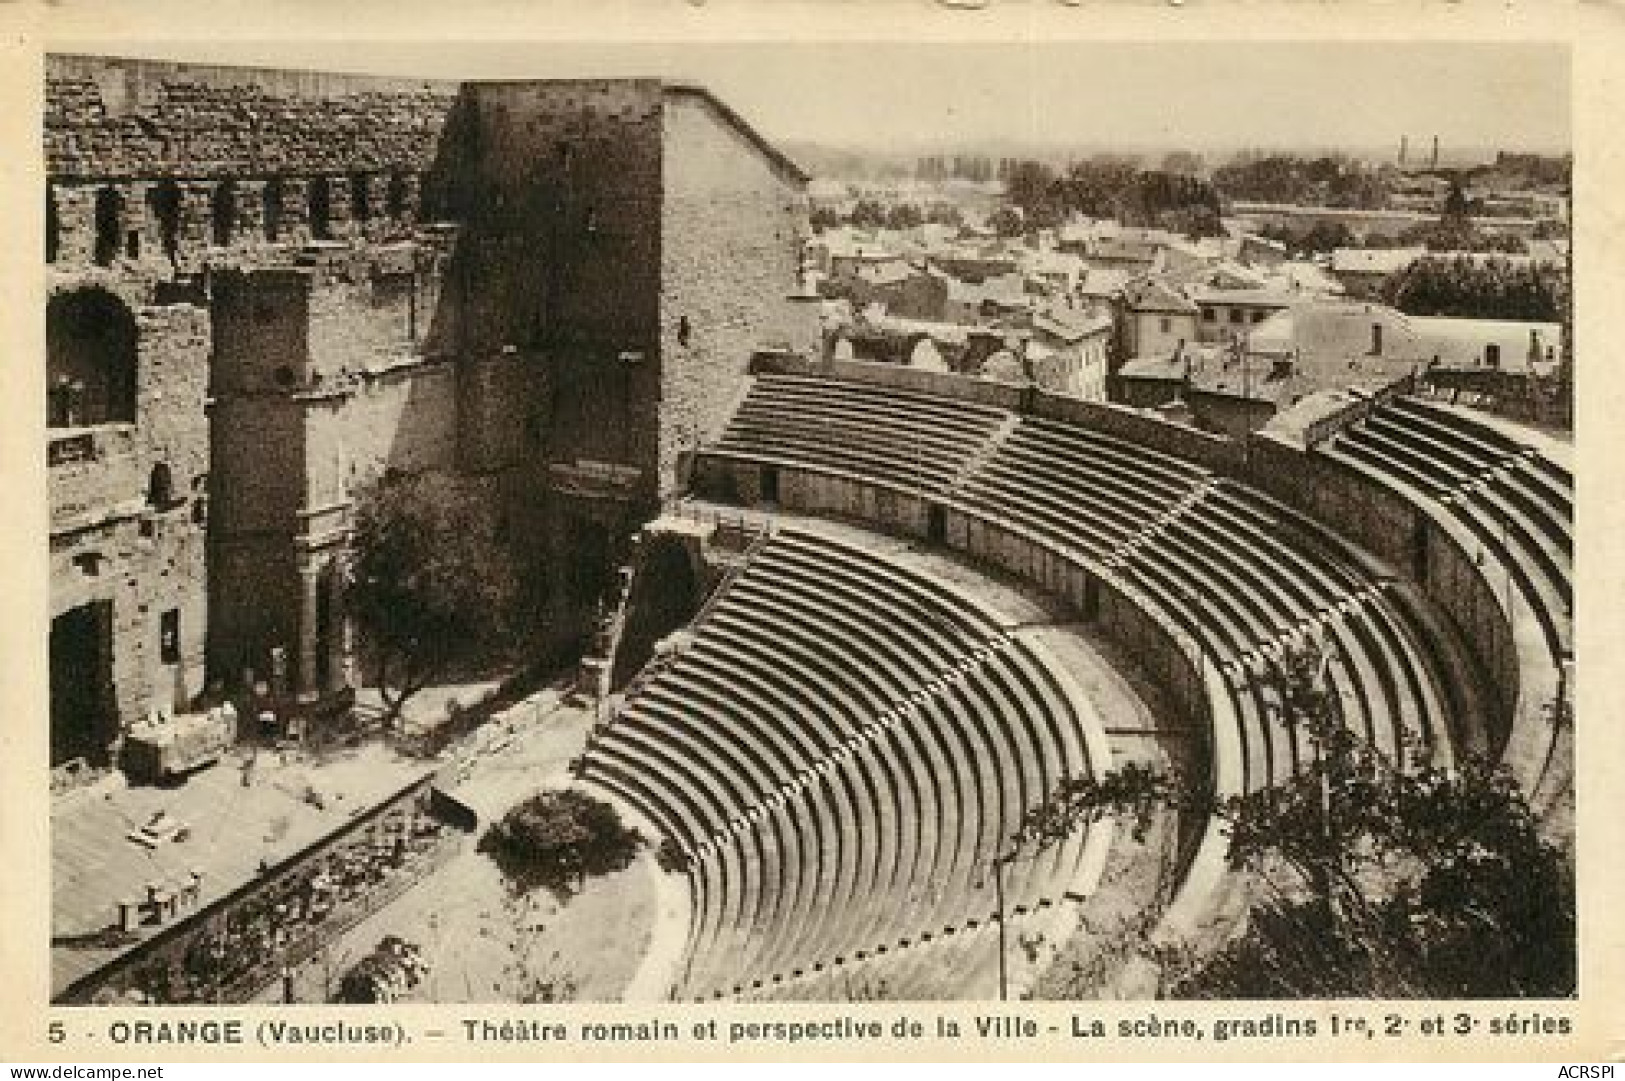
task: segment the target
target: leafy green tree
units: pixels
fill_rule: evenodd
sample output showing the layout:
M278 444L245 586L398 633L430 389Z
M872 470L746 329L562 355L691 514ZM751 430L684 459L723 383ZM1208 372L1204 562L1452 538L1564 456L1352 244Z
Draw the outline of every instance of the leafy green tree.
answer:
M336 1001L350 1004L390 1002L396 994L410 990L420 983L427 970L422 961L420 946L394 935L384 936L370 954L366 955L343 976L336 993Z
M910 203L898 203L888 211L886 221L887 227L894 230L905 230L917 227L924 221L924 216L919 207Z
M1478 227L1472 218L1478 209L1467 197L1458 178L1452 181L1438 220L1415 226L1403 232L1399 238L1402 244L1424 246L1432 251L1524 253L1527 245L1518 236L1488 233Z
M1388 279L1381 288L1381 299L1408 314L1556 322L1565 316L1565 290L1560 269L1531 264L1517 265L1505 259L1490 257L1480 259L1423 257Z
M1118 216L1121 201L1138 176L1138 168L1131 159L1102 155L1072 164L1060 186L1064 209L1097 218Z
M853 226L870 229L884 227L887 219L886 208L876 199L861 199L854 206L849 216L849 221Z
M1304 160L1288 155L1249 155L1242 155L1214 171L1213 182L1217 189L1230 199L1285 203L1311 203L1314 198L1314 185L1307 172Z
M1000 237L1016 237L1024 234L1026 226L1023 214L1017 207L1006 205L997 208L989 217L989 224Z
M1373 209L1385 206L1391 193L1393 176L1343 155L1332 155L1309 159L1287 154L1243 153L1213 172L1213 184L1229 199Z
M1318 253L1329 253L1339 248L1356 246L1356 240L1348 226L1339 221L1316 221L1303 233L1301 250Z
M689 855L673 838L667 837L662 839L657 847L656 856L657 865L666 873L683 873L689 870L691 863Z
M1006 179L1006 199L1008 204L1020 210L1027 227L1035 229L1049 227L1059 222L1063 215L1063 205L1054 170L1040 161L1022 160L1013 165Z
M1456 252L1522 254L1528 250L1526 244L1516 235L1487 233L1473 224L1470 218L1442 218L1438 221L1420 224L1402 232L1398 239L1402 246L1421 245L1434 252Z
M503 656L514 643L514 609L517 587L511 561L495 539L492 525L446 481L435 476L386 471L359 492L346 563L345 607L360 635L390 720L397 719L407 699L455 667Z
M1137 174L1131 184L1118 196L1117 217L1126 224L1167 229L1194 237L1222 235L1219 200L1216 192L1205 181L1192 177L1158 171L1147 171Z
M1116 219L1126 225L1167 229L1195 238L1222 235L1219 194L1208 182L1189 172L1173 170L1141 170L1131 159L1111 156L1098 156L1072 165L1067 174L1052 184L1052 201L1058 205L1058 217L1067 213L1078 213L1091 217ZM1190 164L1175 156L1177 164Z
M1441 210L1441 227L1457 229L1471 229L1470 210L1467 198L1459 180L1452 180Z
M574 789L543 791L518 805L489 828L478 844L479 850L492 856L517 893L526 893L539 886L547 889L563 902L580 890L587 877L610 873L628 867L645 841L636 829L624 826L612 805Z
M1474 758L1445 769L1418 755L1397 762L1344 725L1336 696L1324 688L1317 650L1291 650L1275 678L1282 731L1298 731L1307 744L1306 762L1291 778L1259 791L1219 799L1178 777L1132 763L1098 778L1068 780L1028 815L1017 841L1044 846L1106 816L1126 817L1142 839L1155 813L1168 810L1218 818L1228 835L1230 865L1256 885L1259 898L1248 913L1246 932L1180 977L1172 992L1183 997L1557 997L1575 990L1574 881L1568 855L1544 840L1520 789L1504 770ZM1146 943L1147 955L1164 952Z
M827 206L812 209L809 215L809 224L817 232L822 232L827 229L838 227L842 222L840 215L835 209Z
M1364 209L1380 209L1386 206L1392 191L1388 179L1381 174L1356 165L1351 164L1335 174L1325 185L1324 201L1327 206Z

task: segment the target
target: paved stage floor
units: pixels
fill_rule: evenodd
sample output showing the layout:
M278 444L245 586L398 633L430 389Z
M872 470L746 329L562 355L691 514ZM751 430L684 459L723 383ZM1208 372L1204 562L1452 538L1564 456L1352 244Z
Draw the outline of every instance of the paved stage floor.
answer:
M195 869L203 873L199 904L205 904L256 876L262 862L270 866L323 836L425 772L433 763L404 759L382 745L329 753L321 762L292 758L284 764L276 753L260 752L249 785L243 784L245 752L236 751L173 787L125 785L113 780L57 800L52 810L52 978L53 994L129 947L108 948L75 941L116 926L120 898L144 896L148 882L177 882ZM161 810L188 830L185 840L166 840L152 849L126 837ZM148 937L160 928L144 925L139 933Z

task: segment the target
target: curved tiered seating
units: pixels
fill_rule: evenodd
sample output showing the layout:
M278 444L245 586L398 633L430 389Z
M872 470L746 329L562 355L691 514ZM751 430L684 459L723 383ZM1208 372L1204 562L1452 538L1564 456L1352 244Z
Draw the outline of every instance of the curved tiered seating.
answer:
M609 737L596 744L596 761L626 771L636 762L659 769L696 790L681 798L652 791L666 783L665 777L649 777L641 801L668 801L674 835L693 845L722 829L739 811L788 781L840 741L943 670L997 628L983 614L950 605L930 583L907 576L889 564L821 538L781 532L750 565L708 616L705 629L677 664L640 690ZM850 663L853 655L867 658L863 666Z
M783 531L766 544L697 628L691 645L632 698L586 755L582 774L625 798L689 851L694 909L684 987L691 996L754 994L887 958L886 969L926 993L953 994L956 968L930 976L914 969L910 946L987 923L996 907L988 875L1026 813L1062 779L1102 768L1064 687L1033 650L946 588L873 555L814 534ZM1006 882L1009 912L1038 911L1074 894L1083 871L1085 836L1011 865Z
M689 654L628 707L627 719L647 734L603 741L604 774L696 852L688 994L812 997L882 980L888 992L929 997L980 971L996 949L989 863L1027 809L1067 773L1095 767L1055 677L1016 641L904 581L872 555L830 553L823 539L776 540L707 621ZM1443 632L1384 569L1264 495L1176 457L1082 427L925 394L797 377L762 376L710 455L726 460L840 474L867 486L919 489L981 529L1017 537L1108 585L1176 640L1189 640L1214 723L1214 783L1221 797L1283 782L1314 753L1282 707L1280 669L1289 647L1317 642L1325 653L1324 680L1348 725L1391 756L1448 762L1462 693L1448 693L1439 671ZM1008 913L1035 912L1057 901L1084 864L1081 841L1007 870ZM1473 480L1499 508L1561 518L1564 485L1547 473L1537 480ZM1428 432L1460 476L1492 445L1455 432ZM621 744L652 766L676 758L666 777L636 790L617 771ZM1210 888L1223 863L1203 838L1198 890ZM1543 551L1561 571L1565 540L1549 532ZM706 734L684 730L681 710L703 710ZM894 634L875 622L882 610L902 624ZM1380 453L1402 462L1412 451L1384 446Z
M947 490L981 444L991 437L1006 414L995 408L914 392L799 377L763 374L758 376L723 435L709 453L858 475L904 490L937 493Z
M1101 558L1194 494L1209 475L1205 470L1171 458L1147 457L1144 451L1124 441L1053 422L1025 419L996 450L966 476L954 500L997 519L1015 511L1021 523L1044 541L1088 558Z
M1338 435L1321 453L1399 492L1418 505L1444 507L1494 554L1534 609L1554 659L1572 654L1572 478L1555 463L1495 430L1448 410L1402 397L1373 412L1364 422Z
M1446 712L1436 679L1416 650L1394 649L1395 640L1419 643L1420 635L1402 630L1410 620L1372 585L1364 570L1334 549L1313 547L1287 537L1288 515L1258 494L1185 462L1098 433L1025 417L1001 445L970 471L952 497L956 505L1020 530L1104 576L1128 581L1196 639L1202 651L1234 680L1248 790L1279 781L1293 772L1306 751L1296 733L1280 731L1272 684L1274 661L1287 644L1321 641L1336 661L1327 674L1349 724L1391 755L1406 747L1445 747Z
M819 785L802 788L771 812L778 836L836 838L842 854L821 864L803 856L800 861L763 859L747 837L720 864L741 869L754 902L737 910L702 913L693 955L706 960L691 971L690 989L699 994L756 994L821 972L835 974L887 957L884 968L895 980L908 973L911 947L991 920L995 911L991 860L1006 847L1023 814L1064 776L1091 768L1086 749L1064 695L1021 642L1010 640L968 666L963 677L885 727L881 735L827 761ZM1064 898L1081 872L1085 837L1012 866L1007 873L1007 909L1012 912L1039 910ZM937 996L955 991L949 971L918 985ZM709 862L698 873L711 876Z

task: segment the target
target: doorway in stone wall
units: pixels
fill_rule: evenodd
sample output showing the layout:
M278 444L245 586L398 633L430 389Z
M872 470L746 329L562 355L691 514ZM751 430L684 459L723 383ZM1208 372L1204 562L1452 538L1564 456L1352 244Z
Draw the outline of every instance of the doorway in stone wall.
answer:
M106 764L108 747L117 735L116 708L112 699L112 601L98 601L72 608L52 620L49 643L50 693L50 763L53 768L79 757L94 765Z
M590 518L576 517L570 521L568 531L568 596L572 606L579 611L590 610L606 593L614 574L613 556L610 529L605 523Z
M342 644L340 640L343 625L342 608L342 583L336 565L329 563L320 574L316 586L315 631L316 644L314 682L316 689L324 694L335 690L339 675L337 665L342 662Z
M937 504L931 504L927 510L927 541L934 545L947 545L947 515L946 508Z

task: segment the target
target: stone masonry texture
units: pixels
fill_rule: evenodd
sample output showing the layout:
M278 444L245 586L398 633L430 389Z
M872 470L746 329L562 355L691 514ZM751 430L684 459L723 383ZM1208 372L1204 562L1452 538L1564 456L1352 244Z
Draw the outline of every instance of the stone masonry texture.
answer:
M92 758L147 709L188 709L211 686L235 688L248 668L263 676L272 646L286 648L303 701L344 690L345 665L313 666L339 649L331 618L318 630L313 613L328 603L357 491L385 468L435 474L448 497L467 500L510 543L546 637L564 644L590 619L593 571L574 564L605 559L678 483L681 454L715 434L743 390L750 353L765 346L810 349L815 333L811 311L794 301L806 178L707 92L640 79L455 84L56 55L47 61L45 144L51 402L52 616L105 612L105 730L71 745ZM179 627L178 642L160 641L164 619ZM133 408L120 396L133 377Z

